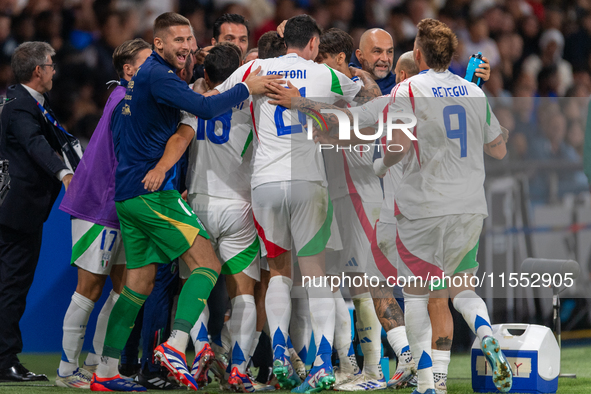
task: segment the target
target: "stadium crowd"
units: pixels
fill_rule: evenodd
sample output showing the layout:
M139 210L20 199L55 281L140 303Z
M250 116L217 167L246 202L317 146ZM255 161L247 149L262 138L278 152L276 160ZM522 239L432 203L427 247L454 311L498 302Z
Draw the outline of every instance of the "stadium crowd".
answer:
M382 27L392 35L395 45L394 62L403 53L412 48L418 21L427 17L434 17L447 23L459 37L458 53L450 69L458 75L463 75L470 55L480 51L491 60L492 77L485 87L488 97L494 97L508 123L515 126L509 156L509 160L556 160L574 163L582 162L586 116L586 99L591 93L591 6L588 1L490 0L465 1L461 0L436 1L422 0L336 0L316 1L304 0L252 1L204 0L136 1L132 0L80 1L41 0L21 1L2 1L0 12L0 94L4 93L13 79L10 67L10 57L17 45L25 41L40 40L50 43L56 51L57 72L53 92L56 113L64 126L86 146L102 113L102 109L112 89L107 87L107 82L118 79L110 65L114 49L126 40L138 37L151 41L151 24L156 16L168 10L176 10L191 20L199 47L211 45L213 21L220 15L228 12L243 15L250 23L249 47L254 48L263 33L275 29L280 22L298 14L307 13L315 18L322 29L337 27L350 33L357 49L361 35L367 28ZM559 197L568 192L579 192L587 189L587 181L580 171L573 175L565 171L560 173ZM532 176L532 201L547 202L549 198L547 174ZM548 111L537 111L538 103L533 103L533 97L575 97L580 99L556 101ZM553 128L561 131L550 133L542 114L555 113ZM515 106L511 105L513 97L519 97Z

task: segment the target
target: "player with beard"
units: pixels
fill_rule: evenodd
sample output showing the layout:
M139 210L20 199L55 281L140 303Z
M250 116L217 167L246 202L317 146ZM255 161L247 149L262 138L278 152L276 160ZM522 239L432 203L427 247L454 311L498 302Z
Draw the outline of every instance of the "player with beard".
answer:
M154 25L154 52L138 70L129 85L124 99L119 107L123 116L113 127L115 151L119 162L116 172L115 200L126 252L128 273L125 286L110 315L101 361L91 382L91 391L145 391L143 387L121 379L117 372L118 359L132 328L137 314L153 287L157 263L166 264L181 255L192 272L181 292L172 332L167 342L155 348L155 355L169 370L177 380L193 390L198 388L187 367L184 353L188 342L190 331L202 310L221 269L206 232L196 216L174 188L177 178L180 174L177 163L194 136L194 129L182 128L176 131L181 109L206 119L211 118L244 101L250 95L265 92L264 84L271 77L255 77L256 73L226 93L206 98L194 92L175 75L175 70L183 68L190 52L192 34L189 21L180 15L166 12L157 18Z

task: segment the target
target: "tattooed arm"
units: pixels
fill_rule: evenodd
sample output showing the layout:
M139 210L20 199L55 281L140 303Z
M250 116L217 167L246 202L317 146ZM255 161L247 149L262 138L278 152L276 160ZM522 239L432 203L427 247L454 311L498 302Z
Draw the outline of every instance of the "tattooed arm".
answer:
M288 88L274 82L269 83L266 87L271 92L266 95L273 100L268 103L275 105L279 105L284 107L298 110L303 113L316 116L323 109L329 109L342 111L349 118L350 124L353 124L353 118L351 113L348 109L325 103L318 102L301 96L297 88L288 81ZM329 128L334 127L338 127L339 124L337 115L328 113L323 113L322 116L326 122Z
M370 290L373 300L376 314L382 326L385 330L387 332L394 328L401 326L404 326L404 315L397 301L393 296L391 288L387 287L382 288L378 287L371 287Z
M502 134L489 143L484 145L484 152L488 155L499 160L503 159L507 152L506 143L508 136L508 130L501 126Z

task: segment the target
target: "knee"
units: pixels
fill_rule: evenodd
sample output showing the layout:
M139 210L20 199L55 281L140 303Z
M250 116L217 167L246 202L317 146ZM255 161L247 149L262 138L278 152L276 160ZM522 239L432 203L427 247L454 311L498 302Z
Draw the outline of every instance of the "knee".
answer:
M106 280L100 277L96 277L92 280L84 281L79 281L76 290L77 293L93 301L94 303L98 301L102 293L103 288Z

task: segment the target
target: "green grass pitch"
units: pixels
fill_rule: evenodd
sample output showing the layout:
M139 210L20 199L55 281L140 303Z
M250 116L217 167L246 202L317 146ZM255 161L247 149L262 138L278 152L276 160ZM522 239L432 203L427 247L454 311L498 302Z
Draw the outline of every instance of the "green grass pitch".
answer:
M20 358L25 366L36 373L45 373L50 378L50 382L44 385L38 384L32 384L26 385L20 384L0 383L0 393L31 394L69 393L73 394L79 391L75 389L66 389L53 386L60 357L60 354L23 354ZM577 375L577 379L559 378L558 393L591 394L591 346L581 346L579 347L571 347L563 349L561 369L563 373L573 373ZM452 355L451 363L449 369L448 394L462 394L473 393L471 388L470 357L466 354ZM200 391L205 394L218 394L217 385L213 384ZM413 389L404 389L395 391L401 394L411 394ZM276 394L284 394L288 391L275 391ZM178 390L173 392L187 392L187 390ZM391 388L385 391L395 393ZM189 354L187 359L193 359ZM392 372L394 364L390 366Z

